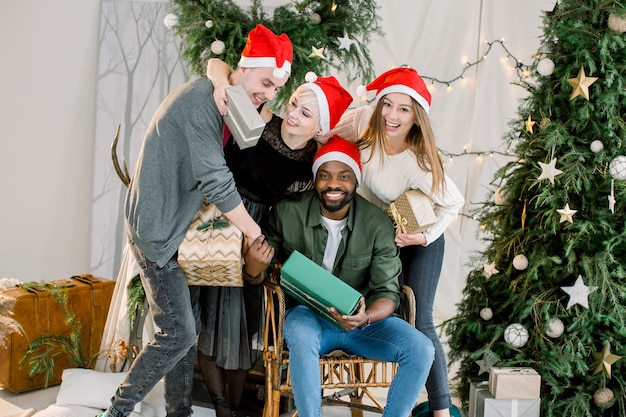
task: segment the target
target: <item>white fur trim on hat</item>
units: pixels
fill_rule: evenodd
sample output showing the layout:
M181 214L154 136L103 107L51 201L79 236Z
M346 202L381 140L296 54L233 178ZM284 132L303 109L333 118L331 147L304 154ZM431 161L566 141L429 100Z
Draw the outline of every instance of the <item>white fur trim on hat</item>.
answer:
M391 93L403 93L408 95L417 101L420 106L425 110L428 115L429 111L429 104L427 100L422 96L417 93L414 89L402 84L396 84L387 87L377 93L375 101L379 101L379 98Z
M353 170L358 184L361 180L361 171L357 162L352 158L345 153L340 151L331 151L317 157L314 161L312 168L314 179L316 176L316 174L321 165L327 162L332 161L336 161L344 163L350 167Z
M238 66L245 68L263 68L261 67L276 68L273 74L275 78L280 79L284 78L286 75L291 73L291 63L285 60L283 64L282 68L278 68L276 62L276 57L253 57L241 56Z
M305 86L312 90L316 94L319 109L320 117L320 123L321 129L323 134L327 133L330 129L330 117L329 104L326 96L324 92L321 87L313 82L305 83Z

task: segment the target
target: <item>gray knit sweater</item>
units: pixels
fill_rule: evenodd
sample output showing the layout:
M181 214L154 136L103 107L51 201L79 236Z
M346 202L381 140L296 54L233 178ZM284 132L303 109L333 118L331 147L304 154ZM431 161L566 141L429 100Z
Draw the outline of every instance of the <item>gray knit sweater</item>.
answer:
M213 85L207 78L201 78L183 85L168 95L158 108L151 121L146 133L125 202L125 223L129 237L148 259L162 267L176 252L193 217L205 199L215 204L223 212L230 211L241 202L232 175L225 162L222 145L223 121L213 99Z

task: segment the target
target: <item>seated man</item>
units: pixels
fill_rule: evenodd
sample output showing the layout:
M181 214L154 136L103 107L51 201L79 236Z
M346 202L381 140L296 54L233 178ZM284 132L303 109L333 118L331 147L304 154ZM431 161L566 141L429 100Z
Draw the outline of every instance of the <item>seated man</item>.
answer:
M405 321L394 315L400 296L398 277L401 271L401 264L394 240L394 231L390 219L379 209L355 193L361 172L359 152L355 145L341 138L333 137L316 153L313 165L315 189L302 194L300 200L283 200L270 212L264 232L269 243L275 250L274 262L284 262L294 249L301 252L363 294L357 313L351 316L340 315L332 306L329 311L343 329L339 328L302 304L287 310L284 326L285 339L290 352L291 376L295 403L300 417L321 417L321 398L319 356L340 349L348 354L359 355L369 359L399 363L398 371L390 387L383 416L405 417L409 416L425 383L434 358L434 347L429 339Z

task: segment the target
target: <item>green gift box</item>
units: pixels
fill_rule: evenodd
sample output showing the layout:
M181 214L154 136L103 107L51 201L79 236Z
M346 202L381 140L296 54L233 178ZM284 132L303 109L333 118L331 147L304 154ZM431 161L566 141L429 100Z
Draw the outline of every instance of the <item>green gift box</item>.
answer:
M358 309L362 294L299 252L294 250L281 268L281 285L285 292L338 327L341 327L332 317L328 310L329 307L333 307L343 315L353 315Z

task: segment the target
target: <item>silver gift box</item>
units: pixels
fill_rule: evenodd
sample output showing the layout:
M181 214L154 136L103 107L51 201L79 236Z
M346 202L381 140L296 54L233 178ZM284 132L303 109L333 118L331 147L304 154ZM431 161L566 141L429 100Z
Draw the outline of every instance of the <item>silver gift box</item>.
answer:
M237 143L242 150L256 145L264 129L265 124L257 110L253 105L241 84L226 88L228 113L224 118L224 120Z
M540 417L540 399L503 399L499 400L494 398L489 391L488 381L482 382L470 382L469 412L469 417Z

